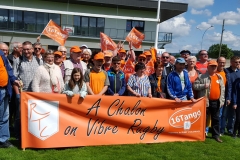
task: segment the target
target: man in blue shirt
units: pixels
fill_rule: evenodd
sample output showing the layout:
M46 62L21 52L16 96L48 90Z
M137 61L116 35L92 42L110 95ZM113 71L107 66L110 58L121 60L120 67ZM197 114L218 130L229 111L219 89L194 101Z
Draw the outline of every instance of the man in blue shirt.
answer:
M109 95L118 96L122 96L124 93L126 89L126 84L125 77L124 73L120 70L121 62L121 58L117 56L116 56L112 58L112 67L107 72L110 84L110 86L109 86L106 94Z
M188 73L185 69L185 60L182 58L177 58L175 65L175 70L168 75L167 82L167 90L171 98L172 99L173 99L177 102L181 102L184 100L190 99L192 102L196 102L196 101L193 94L192 87L191 83L189 79Z

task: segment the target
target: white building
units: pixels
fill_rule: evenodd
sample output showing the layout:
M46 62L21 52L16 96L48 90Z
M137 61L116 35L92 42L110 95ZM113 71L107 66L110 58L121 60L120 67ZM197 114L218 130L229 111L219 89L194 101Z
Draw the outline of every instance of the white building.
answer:
M51 19L63 28L67 27L72 30L72 32L67 40L65 45L69 48L75 45L82 46L80 45L85 44L90 48L94 49L99 49L100 44L99 33L103 32L108 35L117 43L124 40L130 30L134 27L145 34L145 39L142 45L142 48L138 51L143 51L144 49L148 49L152 46L154 46L157 20L156 21L157 14L158 2L149 0L0 0L0 41L10 44L13 42L23 42L27 40L35 43L37 37L39 36L50 19ZM186 11L187 7L187 4L164 2L161 5L161 22L173 17ZM44 49L56 49L59 44L43 35L41 39ZM172 37L172 33L163 33L159 32L159 43L163 44L171 43ZM124 48L128 49L127 41Z

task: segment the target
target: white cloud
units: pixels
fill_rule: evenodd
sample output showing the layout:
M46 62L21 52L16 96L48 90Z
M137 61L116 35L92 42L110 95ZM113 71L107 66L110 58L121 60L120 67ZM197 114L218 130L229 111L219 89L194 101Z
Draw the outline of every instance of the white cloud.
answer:
M179 17L175 17L160 24L160 26L159 31L162 32L172 32L174 37L179 37L188 35L190 31L191 27L191 25L187 23L185 18L181 16L177 16Z
M224 31L223 36L222 44L223 42L223 44L227 44L228 46L232 46L233 48L238 47L240 47L240 36L238 36L234 35L231 31ZM208 35L208 39L213 42L216 43L220 43L221 35L221 33L214 32L214 34L212 35Z
M219 15L215 16L214 16L210 19L207 21L211 24L220 24L220 26L223 22L223 19L225 19L225 24L231 25L235 25L240 24L240 8L237 8L237 12L231 11L220 13Z
M201 10L192 9L191 12L192 14L199 15L204 15L211 16L211 11L207 10L209 9Z
M196 21L192 19L191 20L190 18L189 23L193 24L197 22Z
M197 28L203 31L204 30L208 29L209 28L209 30L213 29L213 27L211 28L208 27L211 27L212 25L206 22L203 22L197 26Z

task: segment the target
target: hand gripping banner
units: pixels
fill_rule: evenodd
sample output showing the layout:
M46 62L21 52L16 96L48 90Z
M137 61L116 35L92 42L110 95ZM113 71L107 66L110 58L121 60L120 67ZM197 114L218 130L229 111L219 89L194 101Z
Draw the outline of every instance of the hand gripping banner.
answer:
M85 146L106 145L127 144L150 143L155 143L179 141L205 141L206 103L204 98L200 99L195 103L189 101L178 103L172 100L161 99L157 98L143 98L119 96L87 96L84 100L76 94L72 99L63 94L48 94L28 92L21 92L21 117L22 139L22 148L46 148L69 147Z

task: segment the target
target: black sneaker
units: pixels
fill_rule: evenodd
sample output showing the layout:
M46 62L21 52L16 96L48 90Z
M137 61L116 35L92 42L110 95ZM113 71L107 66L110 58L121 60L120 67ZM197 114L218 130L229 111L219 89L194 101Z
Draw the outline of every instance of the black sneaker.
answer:
M0 144L0 148L13 148L14 147L7 139L7 141L3 143L1 141Z

